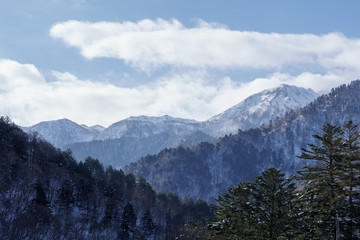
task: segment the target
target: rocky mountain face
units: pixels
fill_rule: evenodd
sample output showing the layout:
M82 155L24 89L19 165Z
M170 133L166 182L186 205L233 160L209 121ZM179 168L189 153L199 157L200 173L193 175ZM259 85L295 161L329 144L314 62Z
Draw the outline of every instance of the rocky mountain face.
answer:
M282 116L289 111L299 109L315 99L318 95L313 90L287 85L283 85L277 88L267 90L251 96L228 110L203 122L193 120L174 118L169 116L155 117L142 116L138 117L131 117L113 124L106 128L99 126L89 127L85 125L79 125L69 120L65 119L40 123L29 128L24 128L25 131L35 131L55 146L63 149L70 148L77 160L82 160L89 156L97 158L106 165L110 164L118 168L135 161L149 154L155 154L165 148L176 147L180 145L187 146L206 141L212 141L221 136L232 133L237 133L239 129L246 130L252 128L259 127L263 124Z
M226 136L210 143L201 143L195 146L166 149L155 155L147 156L125 168L127 171L143 177L149 181L156 190L165 192L172 191L182 196L205 199L211 202L228 187L236 185L241 181L253 181L255 176L260 174L263 170L271 166L279 168L289 174L293 173L306 163L296 157L301 154L301 148L306 148L308 143L314 143L313 134L321 134L321 130L324 124L342 125L350 120L358 125L360 121L360 81L358 80L348 85L344 85L332 90L329 94L323 95L299 110L288 113L283 117L259 128L247 130L234 135Z

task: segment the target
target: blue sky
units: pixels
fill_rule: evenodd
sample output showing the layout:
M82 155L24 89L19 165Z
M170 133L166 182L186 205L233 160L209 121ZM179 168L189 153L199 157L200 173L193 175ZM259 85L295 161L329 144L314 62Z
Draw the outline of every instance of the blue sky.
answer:
M52 120L66 117L79 123L108 125L130 116L145 115L159 116L167 114L172 116L204 120L234 105L253 93L285 83L325 92L334 87L358 78L360 71L360 32L358 16L360 1L268 1L264 0L240 1L194 1L132 0L124 1L106 0L34 0L30 1L2 1L0 20L0 115L9 115L17 124L28 125L45 120Z

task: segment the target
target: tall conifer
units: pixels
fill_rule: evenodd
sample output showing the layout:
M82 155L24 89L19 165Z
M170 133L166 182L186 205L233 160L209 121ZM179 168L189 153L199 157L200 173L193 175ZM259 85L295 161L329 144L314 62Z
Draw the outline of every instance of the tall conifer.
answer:
M305 167L299 172L299 179L302 180L303 188L300 194L300 199L302 204L304 228L305 236L312 239L336 239L344 236L348 239L353 239L359 230L358 224L359 198L359 147L359 133L356 126L349 122L342 128L328 124L323 127L323 135L314 135L315 138L320 141L319 146L313 144L309 144L310 150L304 149L300 158L315 162Z
M243 182L237 186L227 189L229 190L217 199L219 206L215 206L215 218L217 222L211 223L209 227L215 235L223 237L227 239L261 239L265 240L278 239L294 239L297 235L297 218L298 214L295 202L296 198L294 185L291 181L284 178L284 174L274 168L270 168L264 172L256 179L255 183Z

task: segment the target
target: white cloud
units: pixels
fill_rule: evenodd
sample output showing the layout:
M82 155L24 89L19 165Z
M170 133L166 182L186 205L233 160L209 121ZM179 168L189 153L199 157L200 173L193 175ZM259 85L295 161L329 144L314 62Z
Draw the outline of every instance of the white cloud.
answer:
M21 88L25 85L30 85L28 84L37 85L41 84L46 81L41 74L34 65L28 64L19 64L15 61L10 60L0 59L0 91L10 91L16 89ZM11 81L8 80L11 79Z
M55 81L46 81L43 76L33 64L22 64L12 60L0 59L0 115L8 115L19 125L29 125L46 120L52 120L66 117L79 123L107 125L128 117L142 115L159 116L167 114L172 116L204 120L217 114L236 104L248 96L265 89L277 86L284 83L298 85L306 88L311 87L318 91L324 91L354 79L354 75L350 72L339 72L322 75L305 72L297 76L292 76L288 74L277 72L266 78L259 78L247 83L238 83L227 77L220 79L213 79L204 71L194 71L183 74L173 74L159 79L155 82L132 88L121 87L106 83L101 83L89 80L80 80L69 72L62 73L54 71Z
M192 28L185 27L182 23L175 19L169 21L161 19L153 20L146 19L138 22L99 22L95 23L76 21L68 21L55 24L50 31L50 35L54 38L62 40L71 46L79 48L83 56L90 59L102 57L116 58L124 60L127 64L145 71L150 71L165 66L200 68L208 67L212 68L271 69L278 71L285 67L300 64L314 64L326 69L344 69L360 71L360 66L358 58L360 54L360 39L349 39L339 33L330 33L325 35L303 34L286 34L249 32L230 30L223 26L199 20L198 25Z

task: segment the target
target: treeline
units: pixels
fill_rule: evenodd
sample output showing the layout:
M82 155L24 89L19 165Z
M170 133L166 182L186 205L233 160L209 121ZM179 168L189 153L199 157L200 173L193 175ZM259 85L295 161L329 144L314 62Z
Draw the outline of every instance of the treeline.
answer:
M360 135L358 127L349 121L344 127L338 127L328 124L323 127L323 135L313 135L318 141L318 145L310 144L308 149L303 149L300 158L310 160L314 163L304 167L294 176L287 180L281 171L271 167L265 171L252 182L242 182L237 186L229 188L227 192L217 198L218 205L213 206L215 214L215 221L208 223L206 227L201 227L196 224L187 224L181 239L242 239L246 240L305 239L320 240L329 239L345 239L349 240L360 239Z
M181 199L171 193L166 194L162 193L157 194L143 178L136 178L131 174L126 174L121 170L116 170L110 167L104 169L97 159L88 158L83 162L77 162L73 157L70 151L61 151L35 135L27 135L6 117L0 117L0 235L2 239L115 239L170 239L179 234L179 230L186 221L208 222L212 215L207 203L201 200Z
M2 239L257 239L261 240L266 239L360 239L360 135L358 126L350 122L339 128L330 124L324 125L322 135L313 135L319 144L310 144L299 157L314 163L304 167L294 176L288 178L279 170L270 167L252 182L242 182L217 198L218 204L213 206L214 218L206 202L201 200L181 199L174 194L157 194L145 180L112 168L104 169L98 160L90 158L78 163L73 157L70 151L61 151L35 135L27 135L6 117L0 117L0 235ZM208 145L202 144L199 149L206 152L211 151ZM190 161L188 168L195 171L201 168L191 167Z

